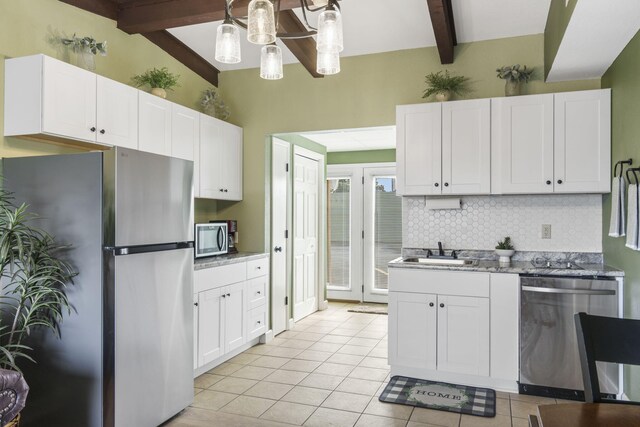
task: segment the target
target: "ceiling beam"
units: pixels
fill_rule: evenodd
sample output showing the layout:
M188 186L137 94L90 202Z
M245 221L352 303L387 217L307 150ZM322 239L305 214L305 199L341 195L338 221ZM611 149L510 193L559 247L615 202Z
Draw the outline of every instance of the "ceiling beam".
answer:
M454 60L454 48L457 44L457 38L455 32L455 28L451 0L427 0L428 7L430 15L440 59L442 64L451 64Z
M130 34L152 32L170 28L223 20L225 16L225 0L167 0L159 1L139 0L121 4L118 16L118 28ZM234 0L232 14L238 17L246 16L249 0ZM288 10L300 7L300 0L281 0L280 10Z
M324 78L322 74L317 73L317 55L316 44L313 38L308 37L297 39L281 39L287 47L314 78ZM280 30L285 33L297 33L307 31L306 27L292 10L280 11L278 20Z
M116 20L118 16L118 6L116 3L109 0L59 0L62 2L79 8L98 15L114 20Z
M155 44L190 69L215 86L218 86L218 78L219 70L166 30L141 34L146 38Z

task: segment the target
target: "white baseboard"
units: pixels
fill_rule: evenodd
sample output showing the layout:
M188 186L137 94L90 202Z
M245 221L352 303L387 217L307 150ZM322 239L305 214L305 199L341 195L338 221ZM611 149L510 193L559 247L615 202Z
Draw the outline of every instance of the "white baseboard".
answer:
M294 328L295 323L293 318L290 318L288 324L287 330L290 330Z
M318 307L319 311L322 311L328 309L328 300L324 300L319 302Z
M260 337L260 343L265 344L269 342L274 339L274 334L272 329L269 329L264 335Z

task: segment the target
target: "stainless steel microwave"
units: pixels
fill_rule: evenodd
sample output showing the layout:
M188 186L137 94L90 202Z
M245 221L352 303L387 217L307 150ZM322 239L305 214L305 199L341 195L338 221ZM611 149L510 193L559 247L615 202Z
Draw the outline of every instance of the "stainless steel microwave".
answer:
M200 258L218 255L227 254L228 252L228 226L227 221L215 221L208 223L195 224L195 258Z

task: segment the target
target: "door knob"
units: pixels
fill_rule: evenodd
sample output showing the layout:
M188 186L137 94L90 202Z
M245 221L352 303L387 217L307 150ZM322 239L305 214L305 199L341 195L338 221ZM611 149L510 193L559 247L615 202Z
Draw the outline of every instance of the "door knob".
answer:
M106 130L105 132L105 129L101 129L100 132L100 134L105 134Z
M444 308L445 304L444 306L444 303L440 303L440 307L443 308Z
M280 246L276 246L274 249L275 252L282 252L282 247Z

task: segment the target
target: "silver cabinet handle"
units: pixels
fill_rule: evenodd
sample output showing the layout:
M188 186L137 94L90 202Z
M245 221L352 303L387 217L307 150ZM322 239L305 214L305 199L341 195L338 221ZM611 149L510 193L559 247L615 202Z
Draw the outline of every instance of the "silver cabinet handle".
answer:
M526 286L522 286L522 291L541 293L561 294L598 295L616 295L616 290L601 290L579 289L572 289L550 288L538 287Z

